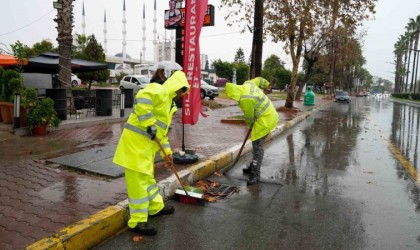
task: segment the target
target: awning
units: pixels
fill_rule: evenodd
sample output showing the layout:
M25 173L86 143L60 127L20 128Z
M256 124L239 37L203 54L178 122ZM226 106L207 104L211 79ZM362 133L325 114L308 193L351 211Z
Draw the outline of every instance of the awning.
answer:
M46 52L48 53L43 53L38 56L34 57L28 59L28 63L23 69L25 73L42 73L57 74L59 71L59 54L50 52ZM86 72L93 71L104 70L108 69L107 64L94 62L80 59L73 58L71 61L71 71L74 73Z
M18 61L14 56L6 54L0 54L0 66L4 68L8 68L16 66L18 63ZM27 60L25 58L24 62L24 65L27 64Z

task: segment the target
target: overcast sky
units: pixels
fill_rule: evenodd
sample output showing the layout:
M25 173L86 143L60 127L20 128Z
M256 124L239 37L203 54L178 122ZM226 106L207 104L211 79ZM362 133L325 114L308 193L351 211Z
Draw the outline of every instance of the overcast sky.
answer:
M420 14L420 1L416 0L378 0L375 19L365 23L365 28L367 32L364 43L364 55L367 61L366 67L372 75L392 80L394 68L392 64L394 59L393 51L395 42L404 31L409 18L414 18ZM0 48L5 49L18 40L29 46L44 39L49 39L56 45L56 24L53 20L56 16L56 11L53 7L52 0L1 0L2 6L2 15L0 15ZM201 53L209 56L210 61L221 59L227 61L232 61L236 52L239 47L243 48L247 61L251 50L252 36L248 31L241 34L237 26L228 27L224 19L225 12L218 8L220 0L209 0L209 4L215 5L215 27L203 27L200 43ZM98 41L103 44L103 19L105 9L107 13L108 55L114 55L122 51L122 16L123 0L84 0L86 25L86 35L95 34ZM146 3L146 60L153 60L153 51L152 47L153 35L153 0L126 0L127 38L127 53L133 58L139 58L142 45L143 3ZM285 55L281 44L266 42L263 51L263 61L271 54L277 54L291 69L289 56ZM165 32L163 25L164 10L168 8L168 0L157 0L157 30L161 39L165 39ZM75 19L74 28L75 33L82 34L82 8L83 0L75 0L74 5ZM172 36L169 30L166 34L167 40Z

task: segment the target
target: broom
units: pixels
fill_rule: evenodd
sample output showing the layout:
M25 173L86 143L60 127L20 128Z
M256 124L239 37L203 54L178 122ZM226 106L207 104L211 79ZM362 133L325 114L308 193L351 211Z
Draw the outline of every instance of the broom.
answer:
M175 198L181 202L183 203L190 204L197 204L204 205L205 201L204 197L204 193L202 189L189 186L185 186L182 182L172 162L173 161L170 161L168 156L164 150L158 139L155 136L155 140L158 145L159 145L160 149L163 153L165 155L165 159L168 164L173 172L176 176L182 188L178 187L175 192Z
M246 136L243 142L239 152L235 160L231 166L229 167L232 168L233 168L234 164L235 166L238 161L241 155L241 154L246 142L248 139L252 130L252 129L251 127L248 131Z

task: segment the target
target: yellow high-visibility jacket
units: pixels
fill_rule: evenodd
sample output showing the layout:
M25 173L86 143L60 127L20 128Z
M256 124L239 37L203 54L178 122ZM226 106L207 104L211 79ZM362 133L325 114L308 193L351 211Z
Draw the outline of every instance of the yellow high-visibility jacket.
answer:
M173 115L176 110L176 105L173 104L173 99L176 95L176 91L184 87L188 88L184 94L188 93L190 87L184 72L180 71L176 71L163 85L156 83L150 83L136 94L135 106L125 125L114 156L113 162L123 167L149 175L154 174L154 157L156 153L160 149L157 143L151 140L150 136L147 132L148 127L154 126L157 131L156 136L163 147L167 155L172 154L167 134ZM163 159L165 154L160 152Z
M226 90L226 95L230 98L239 102L239 105L243 112L245 120L247 124L248 128L252 128L251 137L251 141L257 140L263 137L269 133L273 129L277 126L279 119L278 114L274 106L267 96L263 92L261 89L252 84L237 85L231 83L227 83L225 88Z
M268 88L270 84L265 78L260 77L256 77L256 78L249 80L245 81L244 84L245 84L250 82L254 84L261 89L264 90Z

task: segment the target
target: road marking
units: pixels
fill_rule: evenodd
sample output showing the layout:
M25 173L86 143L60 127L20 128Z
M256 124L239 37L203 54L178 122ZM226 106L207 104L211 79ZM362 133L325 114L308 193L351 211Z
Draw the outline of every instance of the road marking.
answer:
M381 131L377 125L369 119L366 119L373 123L374 127L379 135L383 140L387 142L389 148L394 155L400 162L405 169L410 175L413 181L418 185L420 185L420 176L416 169L414 167L410 162L400 151L390 140L383 137Z
M405 169L407 170L414 182L420 185L420 177L417 171L411 163L403 156L399 150L392 142L388 141L388 145L390 149L398 160L399 160Z

